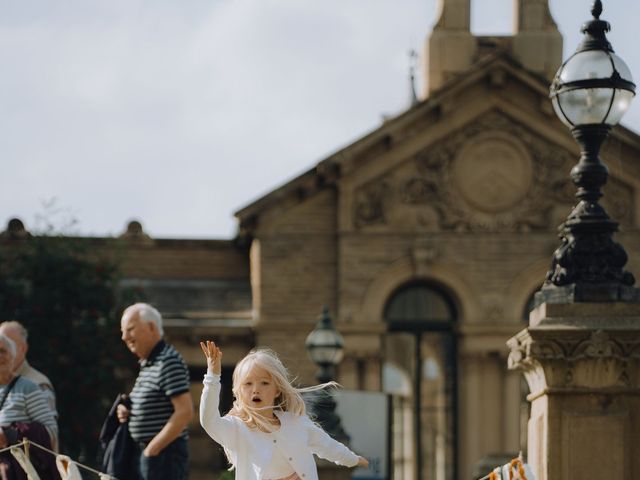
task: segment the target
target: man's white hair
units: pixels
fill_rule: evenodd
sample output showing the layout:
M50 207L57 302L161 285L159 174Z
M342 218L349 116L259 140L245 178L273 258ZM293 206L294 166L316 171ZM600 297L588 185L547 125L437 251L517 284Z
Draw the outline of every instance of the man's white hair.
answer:
M153 322L157 327L159 334L163 337L162 317L158 310L152 306L146 303L136 303L126 308L123 314L123 318L137 314L139 319L144 322L147 323Z
M17 331L20 336L26 344L28 341L28 331L24 325L18 321L14 320L4 321L4 322L0 323L0 328L4 327L9 328L14 327Z
M15 342L12 340L7 336L3 334L0 334L0 342L3 342L7 348L11 357L11 363L15 360L17 352Z

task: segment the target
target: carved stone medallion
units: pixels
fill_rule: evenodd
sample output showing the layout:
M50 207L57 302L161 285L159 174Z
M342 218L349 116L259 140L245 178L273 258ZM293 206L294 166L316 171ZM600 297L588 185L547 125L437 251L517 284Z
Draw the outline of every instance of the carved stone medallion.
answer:
M498 213L512 208L526 197L532 182L532 160L526 148L512 136L500 132L495 131L477 135L468 141L460 150L452 162L452 180L457 191L470 206L487 213Z

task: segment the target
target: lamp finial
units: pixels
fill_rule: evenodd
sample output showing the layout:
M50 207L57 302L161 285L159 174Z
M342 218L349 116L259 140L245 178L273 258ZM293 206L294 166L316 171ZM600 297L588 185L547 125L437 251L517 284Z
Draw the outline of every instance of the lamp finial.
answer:
M593 4L591 12L593 16L598 21L601 14L603 9L602 4L600 0L595 0Z

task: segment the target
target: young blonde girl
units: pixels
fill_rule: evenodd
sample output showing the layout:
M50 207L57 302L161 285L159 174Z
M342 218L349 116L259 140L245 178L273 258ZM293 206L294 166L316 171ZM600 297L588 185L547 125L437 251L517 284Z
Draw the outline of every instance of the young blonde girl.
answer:
M354 453L345 446L332 438L317 425L308 418L301 392L309 389L298 389L292 385L286 369L274 352L264 349L252 351L236 365L233 375L233 393L235 398L232 409L224 417L219 414L220 377L222 352L213 341L200 342L208 367L200 404L200 422L207 433L217 442L223 446L231 464L236 471L235 480L318 480L318 474L313 454L347 467L368 466L368 461Z

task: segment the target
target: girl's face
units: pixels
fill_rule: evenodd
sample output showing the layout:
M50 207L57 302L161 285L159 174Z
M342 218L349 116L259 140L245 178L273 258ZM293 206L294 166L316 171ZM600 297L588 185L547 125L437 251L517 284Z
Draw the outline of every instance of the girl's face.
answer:
M254 364L244 377L240 387L240 393L242 402L246 405L250 405L256 408L268 408L274 406L275 399L280 395L280 391L276 387L272 378L268 371Z

